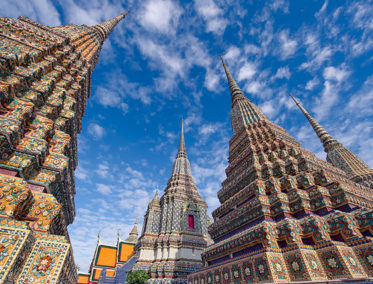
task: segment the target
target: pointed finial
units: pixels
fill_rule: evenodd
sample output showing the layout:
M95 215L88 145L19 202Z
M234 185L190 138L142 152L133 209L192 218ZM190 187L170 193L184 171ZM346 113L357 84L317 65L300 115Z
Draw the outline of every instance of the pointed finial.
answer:
M120 21L127 16L126 15L131 11L129 10L125 12L116 17L102 23L92 26L100 35L102 39L102 41L104 41L112 31L119 21Z
M130 233L128 239L127 237L126 241L135 243L136 241L137 243L138 235L137 225L138 223L138 219L137 216L133 227Z
M185 146L184 135L183 121L182 119L181 130L180 139L179 143L179 147L178 152L176 158L182 157L186 158L187 157L186 152Z
M97 238L97 243L99 244L101 241L100 235L100 231L98 231Z
M157 184L157 188L154 196L151 202L149 202L148 207L156 206L160 206L160 204L158 196L158 186ZM137 225L137 220L136 223Z
M117 229L117 239L119 243L120 237L120 229Z
M239 99L247 99L240 88L238 86L236 82L228 69L226 64L222 56L223 55L220 55L223 65L227 78L231 95L232 101L232 105Z
M337 143L337 141L320 125L307 111L299 102L299 101L295 99L291 93L290 92L290 97L291 97L302 112L306 117L311 125L318 136L324 147L324 150L326 150L326 147L332 143Z

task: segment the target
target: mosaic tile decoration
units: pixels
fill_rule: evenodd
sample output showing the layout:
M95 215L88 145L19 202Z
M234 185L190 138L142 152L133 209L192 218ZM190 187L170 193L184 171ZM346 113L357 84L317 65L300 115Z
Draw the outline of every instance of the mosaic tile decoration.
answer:
M144 219L142 233L136 246L136 251L139 258L133 269L147 271L151 277L148 283L158 283L164 281L171 283L187 283L186 279L188 274L196 270L202 266L202 262L199 258L200 253L208 244L210 240L207 230L210 221L207 214L207 204L201 197L195 185L191 172L190 162L187 157L185 147L183 127L182 127L178 151L173 166L171 176L165 189L163 194L159 200L157 191L153 199L149 204ZM175 250L172 256L167 256L167 251ZM152 259L149 259L149 254L158 255ZM160 248L166 252L162 258ZM193 220L193 225L189 224L189 219Z
M17 228L12 228L0 226L0 268L1 266L0 273L0 282L3 283L8 276L8 274L13 268L16 263L17 256L21 253L29 234L31 233L30 230Z
M74 172L77 165L77 135L81 130L81 121L90 91L91 73L96 65L103 42L118 23L128 13L123 13L117 17L91 27L84 25L67 25L53 28L45 26L24 17L16 19L0 17L0 104L2 111L0 115L0 222L1 234L0 257L7 269L1 269L1 279L14 282L19 273L21 283L55 283L59 282L72 283L78 281L75 265L69 249L67 226L73 222L75 215L74 197L75 193ZM26 243L27 251L33 250L26 265L24 263L28 253L24 250L19 250L17 246L21 237L14 232L12 239L8 236L12 230L16 232L30 232ZM38 241L34 246L31 240L43 233L48 235L42 237L45 241ZM10 222L5 222L1 217L9 218ZM63 241L58 237L52 234L62 235ZM25 221L22 226L19 220ZM8 258L12 261L5 264ZM27 228L21 228L25 223Z
M230 269L232 276L238 267L242 267L243 277L247 283L306 281L323 281L341 279L365 279L372 276L373 218L373 193L366 183L356 183L354 178L341 168L319 159L312 153L300 147L299 143L282 128L272 123L257 106L247 99L233 78L223 60L223 65L227 76L232 100L232 108L231 115L233 135L229 143L229 164L226 170L227 177L222 183L222 188L217 192L221 205L212 212L215 221L209 226L208 231L215 243L207 248L202 254L204 268L188 276L189 284L207 274ZM317 130L323 131L319 137L332 143L331 137L315 123Z

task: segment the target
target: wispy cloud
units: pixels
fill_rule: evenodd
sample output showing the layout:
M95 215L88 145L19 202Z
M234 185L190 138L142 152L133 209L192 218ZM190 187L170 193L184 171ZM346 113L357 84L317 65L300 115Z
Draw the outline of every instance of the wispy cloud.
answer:
M106 131L105 130L103 127L96 123L90 123L88 126L88 133L95 139L100 139L104 136Z
M179 18L182 13L182 9L175 2L168 0L149 0L145 2L138 17L138 19L143 27L149 30L156 31L165 34L170 33L174 33L177 26Z
M53 2L48 0L24 0L16 1L8 0L0 1L0 10L8 12L6 16L16 18L22 15L26 15L31 19L46 25L55 26L61 25L61 16Z
M289 36L289 32L288 30L284 30L279 33L278 41L279 39L280 47L281 47L280 52L281 57L283 60L288 58L293 55L296 51L298 46L297 40L294 39Z
M215 0L195 0L194 2L195 8L198 14L203 17L203 18L206 23L206 31L208 32L212 32L214 33L219 34L223 33L228 23L228 22L223 16L223 10L220 8L218 6L214 1Z

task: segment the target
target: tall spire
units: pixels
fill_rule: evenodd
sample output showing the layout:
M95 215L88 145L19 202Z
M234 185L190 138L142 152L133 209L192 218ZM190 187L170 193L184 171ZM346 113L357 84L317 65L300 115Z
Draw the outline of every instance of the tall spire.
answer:
M92 28L93 28L99 32L102 38L102 41L104 41L112 31L114 28L118 23L119 22L126 17L126 15L131 11L129 10L123 13L118 16L111 19L102 23L92 26Z
M311 115L307 112L297 100L290 93L290 95L294 101L307 118L323 145L324 150L327 154L327 161L336 167L344 171L350 179L356 182L368 187L373 188L373 170L353 152L345 147L331 136Z
M184 137L183 122L183 120L182 119L181 131L179 145L177 156L177 158L180 157L185 157L185 158L187 157L186 153Z
M232 99L232 105L239 99L247 99L244 95L242 91L238 86L236 82L228 69L222 55L220 55L223 65L228 81L230 91Z
M191 169L189 161L187 157L185 146L184 135L183 125L183 121L182 120L181 132L180 136L179 147L173 167L171 177L175 175L183 174L191 177Z
M128 238L125 240L128 242L136 243L138 239L138 232L137 227L138 223L138 219L137 216L133 227L130 233Z
M254 104L244 95L242 91L238 86L236 82L229 71L222 56L221 58L228 81L230 91L232 100L231 120L233 131L233 133L239 133L241 128L248 126L248 124L257 122L261 120L269 120L259 107Z
M293 97L291 93L290 94L291 98L293 99L296 104L306 117L310 123L322 143L325 150L326 152L328 146L334 143L338 143L319 123L309 114L297 100Z

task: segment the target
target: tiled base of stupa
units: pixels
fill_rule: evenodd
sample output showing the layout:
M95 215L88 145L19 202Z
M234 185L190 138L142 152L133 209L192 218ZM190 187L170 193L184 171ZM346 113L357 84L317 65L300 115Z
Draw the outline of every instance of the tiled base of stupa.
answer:
M368 279L368 277L373 277L373 245L372 240L365 239L361 239L358 245L350 247L338 242L332 241L325 241L321 243L316 247L305 245L293 245L286 248L275 251L261 249L248 254L242 257L238 257L233 260L228 260L224 263L219 263L216 268L212 265L208 269L199 271L189 281L190 284L220 283L240 283L293 282L316 281L323 282L335 279Z
M0 283L74 283L76 280L75 275L71 274L71 271L75 271L73 267L68 267L69 264L73 264L71 250L71 246L64 236L60 236L39 232L34 232L30 230L28 224L25 222L15 220L0 218Z

